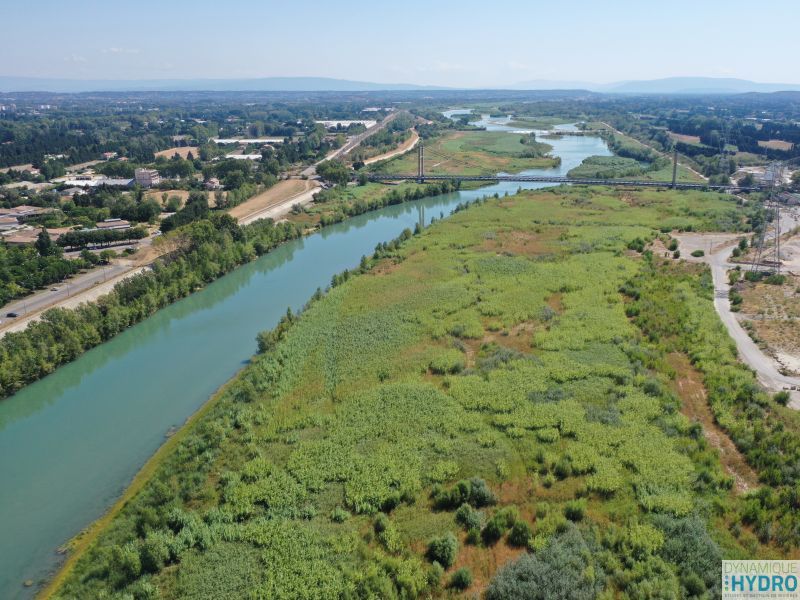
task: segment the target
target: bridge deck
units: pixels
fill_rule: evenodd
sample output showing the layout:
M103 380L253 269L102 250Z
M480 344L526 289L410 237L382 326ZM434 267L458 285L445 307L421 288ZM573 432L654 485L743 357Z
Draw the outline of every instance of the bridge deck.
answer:
M405 181L410 180L423 182L428 181L474 181L497 182L537 182L562 184L616 186L635 187L651 187L664 188L713 190L722 191L738 191L742 192L759 191L761 187L746 187L735 185L712 185L705 183L694 183L663 181L607 179L577 178L550 176L505 175L483 176L449 175L404 175L369 173L366 178L371 181Z

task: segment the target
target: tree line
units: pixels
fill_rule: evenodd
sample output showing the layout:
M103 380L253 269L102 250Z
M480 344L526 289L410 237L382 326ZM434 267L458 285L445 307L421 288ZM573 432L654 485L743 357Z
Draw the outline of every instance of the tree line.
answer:
M0 341L0 397L5 397L78 357L84 352L110 339L127 328L145 319L158 310L188 295L235 268L267 252L282 242L299 237L303 228L290 223L274 224L268 220L241 227L228 214L212 214L205 218L188 224L168 238L164 243L174 243L176 249L153 264L151 271L131 277L117 284L111 292L96 302L83 304L73 310L57 308L46 311L40 320L32 323L24 331L7 333Z

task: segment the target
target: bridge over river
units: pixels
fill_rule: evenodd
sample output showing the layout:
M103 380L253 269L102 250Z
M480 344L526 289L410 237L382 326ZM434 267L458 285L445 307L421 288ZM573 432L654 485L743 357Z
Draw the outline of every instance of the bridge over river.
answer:
M425 173L425 148L421 142L417 147L417 156L418 168L416 174L397 174L369 173L365 174L368 180L377 182L388 181L415 181L422 183L429 181L467 181L490 182L533 182L580 185L595 185L621 187L640 187L682 189L709 190L728 192L750 192L763 190L761 186L742 186L734 184L720 185L713 185L706 182L683 182L677 181L677 153L673 158L673 175L670 181L624 179L580 178L565 176L532 175L518 174L473 175L461 174L444 174L430 175Z

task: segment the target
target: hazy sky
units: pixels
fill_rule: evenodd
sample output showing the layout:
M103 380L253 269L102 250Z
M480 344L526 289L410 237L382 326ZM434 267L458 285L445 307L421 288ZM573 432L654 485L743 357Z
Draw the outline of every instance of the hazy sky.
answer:
M493 86L535 79L598 82L690 75L746 78L763 82L800 83L800 34L800 0L674 0L670 1L634 0L461 1L437 0L365 1L261 0L131 0L40 0L36 2L5 1L0 13L0 75L101 79L184 78L239 78L273 76L322 76L381 82L397 82L455 86Z

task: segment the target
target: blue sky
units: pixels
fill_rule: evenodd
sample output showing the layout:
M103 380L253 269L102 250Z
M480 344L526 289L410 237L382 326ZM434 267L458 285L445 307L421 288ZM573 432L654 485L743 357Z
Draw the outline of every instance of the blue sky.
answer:
M0 11L0 75L110 79L296 76L323 76L381 82L400 82L453 86L492 86L536 79L598 82L682 76L737 77L765 82L800 83L800 34L800 0L680 0L653 2L649 0L448 1L427 0L381 1L167 0L54 1L22 2L10 0Z

